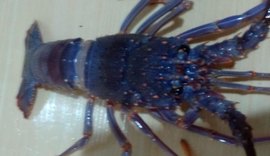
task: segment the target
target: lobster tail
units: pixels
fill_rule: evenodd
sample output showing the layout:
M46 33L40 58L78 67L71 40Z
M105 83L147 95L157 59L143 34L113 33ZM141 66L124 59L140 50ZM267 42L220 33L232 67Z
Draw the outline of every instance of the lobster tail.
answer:
M37 21L35 21L31 26L27 33L26 40L25 38L26 53L31 53L31 51L32 51L41 45L43 41L42 42L42 38L39 28Z
M26 118L30 115L37 90L37 83L34 78L33 74L31 70L31 59L36 49L42 44L42 40L41 36L37 22L34 22L30 28L27 33L27 36L25 40L26 50L24 64L22 78L23 78L21 84L19 92L17 96L17 104L21 111L22 109L25 118Z

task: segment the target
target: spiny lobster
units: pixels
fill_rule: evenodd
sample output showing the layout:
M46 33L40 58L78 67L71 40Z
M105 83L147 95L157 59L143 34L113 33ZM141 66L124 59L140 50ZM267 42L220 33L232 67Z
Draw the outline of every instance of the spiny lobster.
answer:
M131 156L131 145L117 124L114 114L114 105L119 103L124 113L129 113L132 120L139 129L145 133L169 155L174 156L178 155L159 139L142 119L139 114L133 111L133 107L141 107L157 118L196 133L208 136L216 140L232 144L242 144L247 156L256 156L254 142L269 141L269 137L253 139L251 127L246 121L246 117L234 108L234 102L225 99L221 93L217 92L212 88L228 88L250 92L270 93L270 88L245 85L229 82L222 78L226 77L237 78L270 78L270 73L259 73L252 71L238 71L220 70L232 65L235 61L244 57L252 50L265 38L269 30L270 16L270 0L265 1L240 15L233 16L194 28L172 37L161 37L156 34L160 29L174 18L190 9L192 4L189 0L140 0L127 16L122 25L118 34L98 38L94 40L84 40L80 38L44 43L36 21L30 28L25 41L26 47L25 59L21 86L17 98L19 108L23 111L25 119L29 116L33 106L38 87L48 86L70 90L79 90L85 92L90 99L86 106L83 137L59 156L64 156L70 154L86 145L92 133L92 122L93 104L96 97L107 101L107 110L108 118L112 131L123 148L122 156ZM252 23L249 29L242 35L211 45L201 44L191 48L192 41L202 36L209 35L235 27L241 26L245 22ZM221 119L227 121L232 132L233 138L193 124L199 117L198 113L203 109L209 111ZM146 6L155 3L164 3L163 7L156 11L139 26L135 33L128 32L130 25ZM176 113L184 103L189 106L182 116Z

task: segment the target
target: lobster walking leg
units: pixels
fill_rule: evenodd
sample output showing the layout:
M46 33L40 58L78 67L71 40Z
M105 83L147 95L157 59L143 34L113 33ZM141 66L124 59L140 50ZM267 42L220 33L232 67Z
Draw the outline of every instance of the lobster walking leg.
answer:
M141 0L132 10L129 14L125 19L120 29L120 32L125 34L129 26L139 14L147 5L155 3L165 3L165 6L163 7L151 16L140 26L136 32L137 34L141 34L142 33L152 24L161 17L170 11L182 2L183 0L145 0Z
M128 28L129 28L129 26L139 14L146 6L152 3L162 3L166 1L164 0L140 0L138 4L134 7L125 19L120 28L120 32L122 33L126 33Z
M201 108L204 108L220 117L222 119L228 121L233 135L236 138L234 139L224 135L214 133L205 129L200 129L195 126L190 126L185 128L189 130L200 134L209 136L213 138L222 142L226 142L230 143L237 144L237 143L242 144L246 152L247 156L256 156L256 155L253 143L253 139L251 131L251 127L246 123L244 115L237 111L233 108L233 103L230 102L220 98L213 95L209 96L210 94L214 94L216 93L208 92L210 93L205 92L199 97L197 102L199 103ZM176 113L171 115L175 115L173 117L169 117L169 122L175 124L177 124L180 118L177 119Z
M172 156L177 156L177 154L172 150L161 140L154 133L151 129L137 113L133 112L132 113L130 117L131 119L138 128L148 136L159 146L168 154Z
M136 31L137 34L143 34L147 28L149 28L152 24L158 20L166 14L171 11L176 7L182 3L183 3L183 0L171 0L167 2L164 7L163 7L152 15L142 23Z
M192 2L188 1L186 1L184 0L183 2L179 4L180 5L176 7L169 13L164 17L158 21L156 22L158 23L154 24L147 29L146 28L145 33L149 35L153 35L160 30L163 26L169 22L174 18L178 16L182 13L190 9L192 5Z
M110 104L108 101L107 113L109 122L111 129L119 143L123 150L122 155L120 156L131 156L131 150L132 146L129 142L128 140L119 127L119 125L118 125L116 120L114 114L113 104Z
M196 107L191 107L185 112L184 116L181 116L174 112L174 110L169 110L171 109L165 110L153 109L151 110L151 114L155 117L156 117L177 126L184 127L184 128L192 126L195 121L199 118L199 114L200 109Z
M199 134L202 135L209 137L213 139L222 142L220 143L235 144L235 145L239 144L238 140L237 140L233 137L222 134L217 132L210 129L209 129L202 127L194 125L192 125L186 129L188 129L188 130ZM254 138L253 141L255 143L264 142L268 142L270 141L270 137L269 136L267 137L262 137Z
M196 94L196 98L191 100L191 104L193 101L198 103L200 108L206 109L207 110L212 113L213 113L223 120L228 121L229 126L232 132L232 134L244 148L247 156L256 156L256 154L253 142L253 137L251 131L252 131L250 125L246 122L246 118L241 112L237 111L234 107L234 103L230 101L228 101L220 97L220 95L214 92L205 90L197 95Z
M247 85L235 83L228 82L220 80L214 79L216 80L212 80L211 83L212 84L218 87L227 88L235 89L249 92L266 93L270 94L270 87L262 87Z
M238 140L237 140L233 137L219 133L210 129L194 125L192 125L186 129L188 129L188 130L199 134L202 135L209 137L213 139L222 142L220 143L232 144L236 145L239 144ZM269 136L267 137L262 137L254 138L253 141L255 143L264 142L268 142L270 141L270 137Z
M201 135L206 136L215 140L219 141L223 143L232 144L236 144L238 143L235 138L222 134L219 133L209 129L198 126L191 124L190 124L187 126L181 126L184 124L182 123L179 125L179 121L180 122L184 121L183 116L181 116L173 111L174 110L151 110L151 114L159 119L179 127L184 127L186 129L190 131Z
M270 87L262 87L247 85L229 82L227 82L227 81L214 78L210 80L210 83L218 87L234 89L250 92L265 93L270 93ZM211 73L216 77L218 78L219 77L238 78L244 78L261 79L270 79L270 73L259 73L252 71L227 71L217 70L213 70Z
M244 78L261 79L270 79L270 73L260 73L253 71L233 71L217 70L213 70L212 69L211 74L213 74L213 76L217 77L221 77L238 78Z
M207 35L218 32L234 27L236 27L244 23L244 22L251 21L255 20L258 16L268 11L269 7L270 7L269 0L267 0L251 9L247 11L240 15L231 16L221 20L215 21L217 22L210 23L200 26L197 27L184 32L176 36L178 38L182 40L186 40L190 41L194 39L195 38L200 37L204 35ZM269 18L268 16L265 17Z
M219 133L213 130L199 126L192 124L194 123L187 125L189 126L181 126L184 124L182 123L178 123L184 121L183 117L171 110L151 110L151 114L155 117L166 122L174 125L178 127L184 127L186 129L190 131L213 139L222 143L231 144L239 144L239 142L233 137ZM263 142L270 141L270 137L259 137L253 139L253 142L257 143L258 142Z
M93 116L92 118L93 112L93 101L91 100L87 103L86 107L84 120L84 124L83 137L76 142L74 144L61 154L58 156L67 156L80 149L84 147L88 143L90 138L92 134L93 124Z

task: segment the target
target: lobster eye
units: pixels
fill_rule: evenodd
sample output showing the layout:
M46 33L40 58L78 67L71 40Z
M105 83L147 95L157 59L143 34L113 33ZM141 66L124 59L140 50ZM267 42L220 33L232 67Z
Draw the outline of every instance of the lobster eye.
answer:
M178 52L182 52L189 53L190 51L190 47L187 45L184 44L180 46L178 50Z
M176 98L180 98L180 97L183 92L183 87L178 87L176 88L172 88L170 92L171 94L172 95L176 97Z

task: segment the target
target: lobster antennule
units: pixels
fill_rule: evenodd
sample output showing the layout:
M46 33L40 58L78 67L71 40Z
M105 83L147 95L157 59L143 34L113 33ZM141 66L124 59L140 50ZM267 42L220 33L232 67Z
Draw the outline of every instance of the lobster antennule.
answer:
M22 109L25 118L28 118L32 109L34 101L36 96L38 83L35 80L33 74L31 70L31 60L32 56L36 50L42 43L42 39L40 31L37 22L35 21L30 28L27 33L27 36L25 40L26 50L24 64L22 78L23 78L21 83L19 92L17 96L17 104L21 111Z

